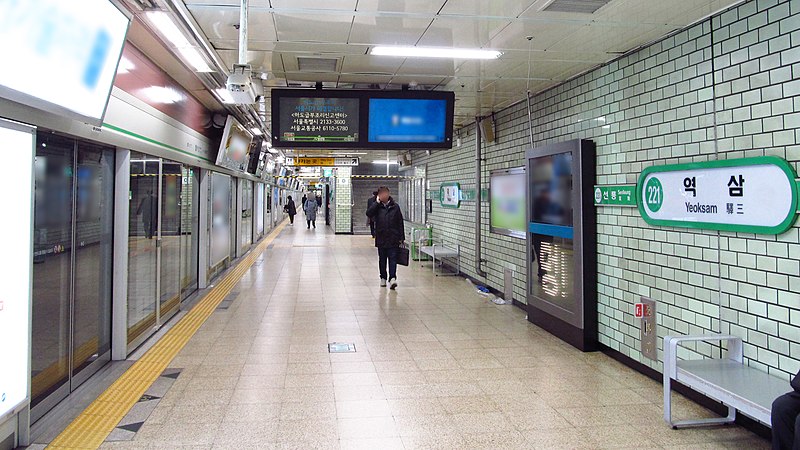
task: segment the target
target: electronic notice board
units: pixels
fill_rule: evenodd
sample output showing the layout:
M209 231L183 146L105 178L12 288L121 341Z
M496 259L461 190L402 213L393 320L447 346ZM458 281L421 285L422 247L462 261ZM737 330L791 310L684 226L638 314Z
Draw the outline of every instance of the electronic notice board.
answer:
M321 90L317 89L272 89L272 114L273 146L280 148L367 148L379 149L400 148L416 148L431 149L452 147L453 117L455 96L453 92L435 91Z
M350 143L359 141L359 100L355 98L284 97L279 100L279 140L288 143Z

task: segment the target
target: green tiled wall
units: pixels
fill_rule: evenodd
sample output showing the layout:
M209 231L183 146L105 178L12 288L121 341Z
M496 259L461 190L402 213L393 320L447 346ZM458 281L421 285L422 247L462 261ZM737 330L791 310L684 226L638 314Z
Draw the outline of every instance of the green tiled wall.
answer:
M633 184L643 168L653 165L764 155L781 155L797 167L800 157L800 1L757 0L742 4L532 98L534 142L537 146L579 138L592 139L597 145L597 184ZM598 301L600 342L659 370L661 365L640 357L638 347L639 325L632 315L632 304L644 295L659 301L659 335L674 334L730 333L744 337L746 363L786 377L800 369L800 237L797 226L781 236L756 235L650 227L633 208L607 207L598 209ZM483 188L487 188L490 170L523 166L524 152L529 145L527 113L524 103L496 113L496 142L484 143ZM427 164L431 190L437 190L441 182L458 181L465 188L475 188L475 124L459 131L461 146L450 151L413 153L414 165ZM501 289L504 267L515 268L515 299L525 302L525 241L488 233L488 202L483 202L483 243L487 284ZM459 210L443 209L436 202L429 218L438 239L462 245L464 272L477 278L474 268L474 202L464 202ZM705 355L720 354L713 346L701 345L694 350Z

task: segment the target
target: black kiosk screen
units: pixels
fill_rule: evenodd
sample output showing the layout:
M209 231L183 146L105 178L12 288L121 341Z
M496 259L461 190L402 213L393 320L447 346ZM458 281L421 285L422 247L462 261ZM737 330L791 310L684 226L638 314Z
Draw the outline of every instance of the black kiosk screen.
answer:
M280 142L335 143L359 142L359 98L288 97L280 97L279 102L279 121L277 133Z

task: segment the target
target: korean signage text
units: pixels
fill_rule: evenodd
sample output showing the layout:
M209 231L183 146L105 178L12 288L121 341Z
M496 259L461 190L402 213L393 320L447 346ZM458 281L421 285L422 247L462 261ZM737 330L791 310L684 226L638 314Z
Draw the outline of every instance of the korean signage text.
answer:
M344 157L340 158L328 157L287 157L284 165L289 166L322 167L345 166L359 166L359 157Z
M645 221L652 225L712 229L728 231L769 234L781 234L793 225L796 219L798 202L796 175L792 167L782 158L766 156L762 157L649 167L640 174L637 186L637 197L639 210Z

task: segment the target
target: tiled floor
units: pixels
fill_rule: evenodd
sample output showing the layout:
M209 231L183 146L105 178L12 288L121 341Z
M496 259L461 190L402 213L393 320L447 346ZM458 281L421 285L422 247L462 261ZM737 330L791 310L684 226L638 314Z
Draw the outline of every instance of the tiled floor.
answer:
M226 308L218 308L171 365L183 370L131 441L107 442L103 448L171 448L226 449L259 448L333 449L604 448L608 447L710 449L723 448L768 448L768 442L739 427L672 431L661 419L661 385L598 353L583 354L528 323L520 308L490 304L460 277L436 278L419 266L400 269L398 291L379 288L375 251L370 237L334 236L323 227L313 231L297 226L287 228L233 291ZM709 414L690 402L676 398L677 416ZM328 353L328 342L356 343L356 353Z

